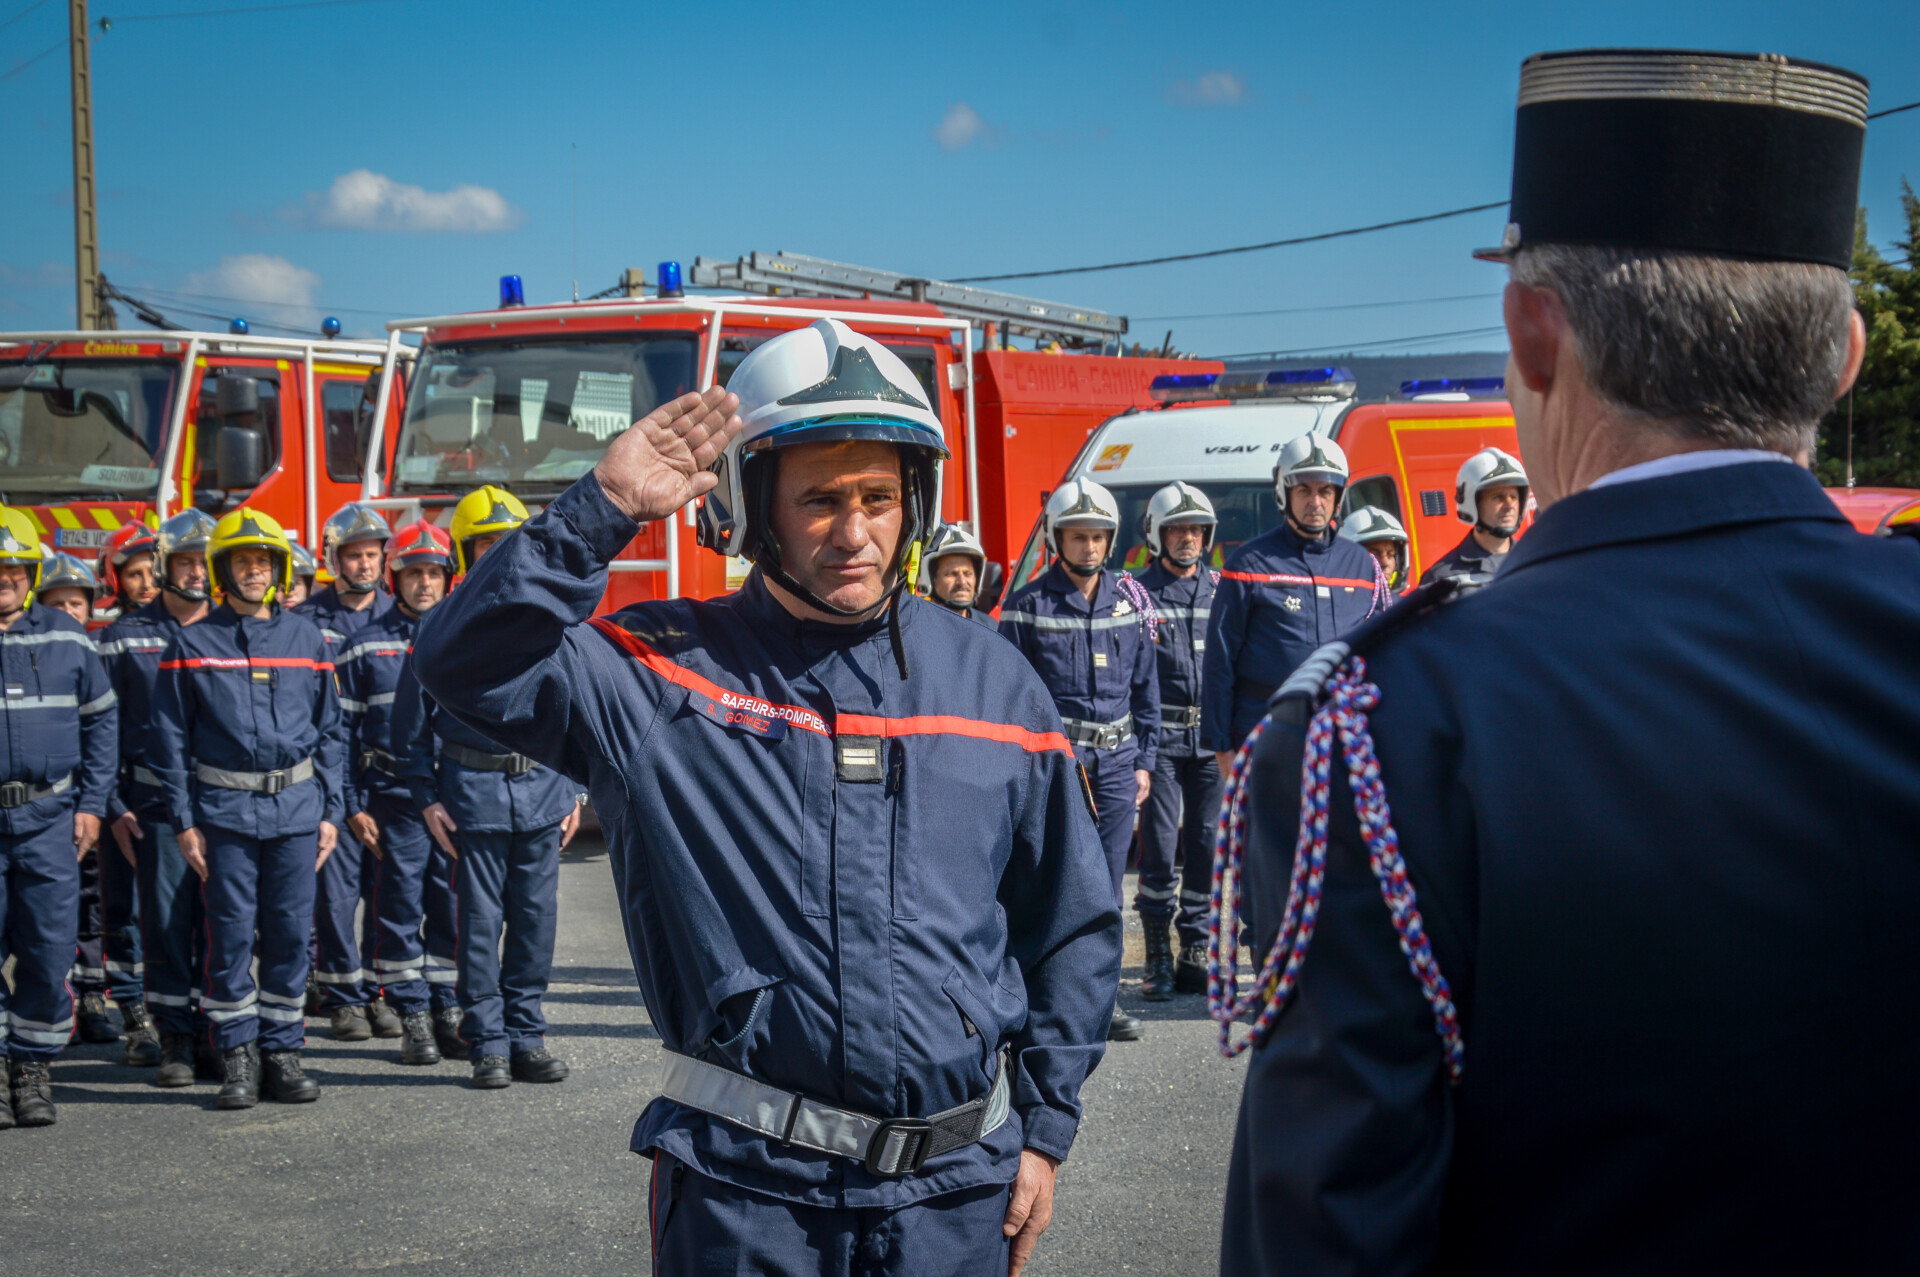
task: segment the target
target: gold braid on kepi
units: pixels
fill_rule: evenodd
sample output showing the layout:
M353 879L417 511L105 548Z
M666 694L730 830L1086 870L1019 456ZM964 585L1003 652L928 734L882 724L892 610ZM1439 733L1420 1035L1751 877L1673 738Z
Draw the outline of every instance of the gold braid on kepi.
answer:
M464 496L455 508L450 529L457 573L463 574L471 569L476 558L472 543L481 535L500 535L519 527L529 519L527 508L519 499L505 489L494 485L483 485Z
M38 529L32 517L24 511L10 507L0 507L0 563L17 563L27 567L29 574L29 589L23 607L31 603L33 594L39 587L45 556Z
M208 571L218 588L230 595L235 593L229 562L232 552L242 548L259 548L267 551L275 561L274 583L265 597L268 602L291 589L293 578L293 563L289 541L281 524L263 512L245 505L219 518L207 542Z

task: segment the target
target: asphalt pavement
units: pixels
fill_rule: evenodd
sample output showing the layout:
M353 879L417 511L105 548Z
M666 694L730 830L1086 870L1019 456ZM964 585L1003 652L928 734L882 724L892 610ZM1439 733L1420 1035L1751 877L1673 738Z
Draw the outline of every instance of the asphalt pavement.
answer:
M627 1151L632 1122L654 1093L661 1053L635 985L603 848L583 842L562 860L557 961L547 1002L551 1048L573 1068L566 1083L472 1092L464 1060L426 1068L400 1066L395 1042L336 1043L311 1019L305 1061L324 1092L315 1104L216 1112L210 1084L166 1092L147 1084L152 1072L120 1066L120 1046L72 1045L52 1068L59 1123L50 1129L0 1131L0 1274L71 1277L93 1274L333 1274L377 1269L472 1274L639 1274L649 1270L645 1202L649 1163ZM1133 1272L1198 1277L1216 1272L1222 1190L1244 1063L1220 1059L1202 996L1149 1006L1137 1001L1141 937L1131 915L1123 1003L1150 1021L1144 1041L1114 1044L1083 1093L1086 1112L1071 1159L1061 1169L1054 1222L1028 1272L1037 1277Z

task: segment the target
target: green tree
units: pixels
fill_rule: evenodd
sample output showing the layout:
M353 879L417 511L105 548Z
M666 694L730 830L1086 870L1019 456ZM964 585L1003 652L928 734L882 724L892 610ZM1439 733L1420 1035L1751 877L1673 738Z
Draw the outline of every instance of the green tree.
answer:
M1852 281L1868 334L1867 352L1852 398L1852 452L1855 481L1860 485L1920 488L1920 273L1914 260L1920 252L1920 199L1903 180L1902 201L1906 224L1905 240L1895 242L1903 257L1891 262L1869 243L1864 209L1857 220ZM1821 425L1818 438L1816 471L1823 484L1839 487L1846 483L1849 400L1843 397Z

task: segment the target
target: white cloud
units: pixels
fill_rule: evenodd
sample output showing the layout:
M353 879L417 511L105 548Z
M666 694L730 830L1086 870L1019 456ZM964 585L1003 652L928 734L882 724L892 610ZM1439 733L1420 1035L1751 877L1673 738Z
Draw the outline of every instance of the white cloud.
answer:
M1234 72L1227 70L1215 70L1204 73L1192 81L1176 80L1169 90L1169 99L1177 105L1196 106L1234 105L1243 101L1246 95L1246 83Z
M943 148L950 151L961 149L991 135L992 131L983 118L967 102L959 101L949 106L938 126L933 131L934 137Z
M228 299L241 305L253 304L272 308L271 322L299 327L309 326L319 318L313 298L321 282L319 275L277 256L262 254L246 254L222 257L220 264L211 271L189 273L180 287L182 292L212 298Z
M469 184L436 193L362 168L336 177L328 191L308 196L305 220L320 227L374 231L487 233L511 229L524 221L524 214L495 189Z

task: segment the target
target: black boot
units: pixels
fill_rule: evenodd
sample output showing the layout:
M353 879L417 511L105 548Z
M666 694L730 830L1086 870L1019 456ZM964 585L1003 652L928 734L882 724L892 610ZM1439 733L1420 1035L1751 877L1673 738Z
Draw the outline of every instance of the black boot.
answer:
M0 1130L10 1129L16 1124L12 1105L10 1085L0 1085Z
M564 1062L552 1056L545 1046L541 1045L522 1051L512 1052L510 1066L512 1077L522 1082L545 1083L559 1082L569 1076L570 1070Z
M212 1043L210 1031L204 1030L191 1035L193 1042L192 1048L194 1076L197 1081L208 1082L222 1082L226 1078L222 1052Z
M473 1063L471 1085L475 1089L498 1089L510 1086L512 1075L508 1058L498 1054L485 1054Z
M435 1040L433 1019L428 1011L416 1011L402 1017L403 1039L400 1054L400 1062L404 1065L435 1065L441 1062L442 1054Z
M155 1086L166 1088L191 1087L196 1076L193 1035L163 1030L160 1035L159 1048L159 1069L152 1081Z
M464 1014L458 1006L437 1008L433 1011L434 1031L438 1046L444 1058L451 1059L465 1058L468 1048L460 1038L459 1031Z
M282 1103L304 1103L318 1100L321 1088L303 1071L298 1051L271 1051L265 1053L261 1061L260 1087L269 1098Z
M1194 943L1181 950L1174 972L1174 987L1176 992L1206 994L1208 990L1208 946L1204 943Z
M1110 1024L1108 1034L1108 1041L1131 1041L1138 1040L1144 1036L1144 1022L1128 1013L1116 1003Z
M94 1044L103 1044L118 1041L121 1035L114 1025L107 1009L105 995L99 992L90 992L83 995L77 1016L77 1035L81 1041Z
M373 1036L365 1006L352 1005L333 1008L330 1014L330 1033L334 1039L342 1041L364 1041Z
M373 1037L388 1039L402 1037L403 1029L400 1017L388 1006L383 997L377 996L365 1007Z
M222 1051L223 1083L216 1097L216 1106L221 1109L249 1109L258 1103L260 1080L259 1056L256 1042L250 1042Z
M1142 917L1145 936L1145 966L1141 987L1141 999L1151 1002L1170 1001L1174 994L1174 960L1172 948L1170 920Z
M10 1074L14 1122L21 1127L43 1127L55 1124L57 1114L52 1098L48 1064L43 1060L16 1060L11 1063Z
M121 1011L126 1040L123 1064L135 1067L153 1067L160 1062L160 1048L154 1023L144 1001L135 1001L122 1006Z

